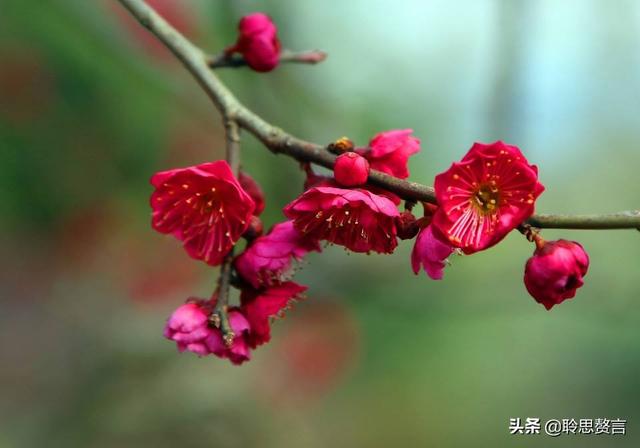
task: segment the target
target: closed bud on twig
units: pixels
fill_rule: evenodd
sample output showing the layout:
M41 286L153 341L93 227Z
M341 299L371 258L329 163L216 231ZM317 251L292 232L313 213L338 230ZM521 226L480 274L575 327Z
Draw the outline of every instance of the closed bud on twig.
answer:
M354 151L354 144L349 138L345 137L341 137L334 142L329 144L328 147L329 151L335 154L341 154L345 152Z
M418 233L420 229L415 216L409 211L403 211L400 215L396 220L397 232L398 237L404 240L409 239L413 239Z
M353 187L365 184L368 178L370 167L369 162L363 157L354 152L345 152L337 157L334 168L334 177L339 184L346 187Z
M250 219L249 226L243 236L247 241L252 241L259 237L263 234L263 224L260 218L254 215Z

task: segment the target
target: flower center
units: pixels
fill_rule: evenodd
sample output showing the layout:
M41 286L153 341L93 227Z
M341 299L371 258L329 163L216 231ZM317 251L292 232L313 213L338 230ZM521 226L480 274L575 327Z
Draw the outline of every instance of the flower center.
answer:
M199 215L208 216L214 214L223 214L223 204L215 187L211 187L211 189L207 191L197 191L188 196L184 201L195 210L201 214ZM191 185L184 183L181 188L188 191L191 187Z
M473 194L471 200L472 204L482 213L486 215L493 214L496 212L499 202L499 191L496 185L494 183L490 184L482 184Z

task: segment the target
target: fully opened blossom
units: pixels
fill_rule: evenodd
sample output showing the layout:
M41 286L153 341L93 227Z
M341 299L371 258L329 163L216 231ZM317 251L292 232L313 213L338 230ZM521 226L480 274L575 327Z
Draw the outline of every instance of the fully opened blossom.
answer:
M258 238L235 260L235 266L239 274L255 288L281 281L289 278L293 260L300 261L308 252L321 250L317 240L313 240L302 234L294 227L293 221L285 221L274 226L268 234Z
M319 240L325 240L345 247L355 252L367 252L392 253L397 245L395 218L400 216L395 204L386 198L362 189L346 189L330 187L315 187L308 190L284 208L285 215L294 221L295 228L307 237Z
M436 176L435 181L436 196L440 206L433 217L434 234L469 254L491 247L501 240L512 230L533 214L535 201L545 188L538 181L538 171L536 166L530 164L518 148L499 141L491 144L475 143L462 160L454 163L448 170Z
M589 264L589 258L587 254L579 243L565 240L542 242L535 251L533 256L526 263L524 279L525 285L529 293L548 310L567 299L574 298L577 289L583 285L583 278L587 272Z
M236 44L225 51L229 54L235 52L241 53L249 66L254 70L260 72L267 72L272 70L278 65L280 54L280 44L277 34L277 28L268 15L261 13L254 13L243 17L240 21L238 26L239 34Z
M402 130L392 130L379 133L374 136L369 143L369 148L357 150L362 155L369 161L371 168L385 173L398 178L405 179L409 177L409 173L407 165L410 156L420 151L420 140L412 135L413 129L406 129Z
M150 200L152 210L152 227L160 233L171 234L183 242L184 248L191 257L202 260L213 266L218 265L248 227L255 208L254 202L237 181L226 161L216 161L186 168L169 170L157 173L151 178L151 183L155 188Z
M306 291L307 287L290 281L260 289L246 288L242 290L240 299L241 301L241 309L246 316L250 325L250 331L247 336L248 345L252 348L270 341L270 319L280 316L290 303L292 301L297 299Z
M440 280L443 276L443 272L446 265L446 259L450 256L454 249L451 245L437 238L433 233L432 226L429 225L421 230L416 240L411 256L411 260L412 268L415 274L419 273L421 266L429 277L435 280Z
M337 156L334 168L334 176L337 182L341 185L347 187L359 186L365 184L369 175L370 165L366 159L360 155L354 152L347 152Z

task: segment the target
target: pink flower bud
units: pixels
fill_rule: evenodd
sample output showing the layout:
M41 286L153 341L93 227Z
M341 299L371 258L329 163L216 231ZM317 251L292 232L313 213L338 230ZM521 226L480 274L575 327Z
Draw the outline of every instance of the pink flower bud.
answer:
M272 70L278 65L280 53L280 43L277 36L277 28L268 15L261 13L253 13L242 18L239 23L239 36L235 45L227 50L227 53L238 52L242 54L248 64L253 70L261 72L267 72Z
M363 157L353 152L346 152L337 157L334 168L334 177L339 184L346 187L350 187L359 186L365 184L369 175L370 167L369 162Z
M168 339L175 341L180 352L187 350L202 356L209 354L205 341L211 335L211 330L208 326L208 315L202 307L196 303L186 303L175 310L168 320L164 332L164 336Z
M263 234L263 224L260 218L256 216L252 216L250 220L249 226L243 236L247 241L252 241L259 237Z
M396 220L397 232L398 237L403 240L411 239L415 237L418 233L420 229L416 217L409 211L403 211L400 215Z
M246 192L253 200L255 204L254 215L259 217L264 210L265 206L265 201L264 194L259 184L250 176L244 172L240 172L238 178L239 183Z
M564 240L558 240L544 243L541 247L537 248L533 255L526 263L524 278L525 285L529 293L548 310L567 299L574 298L577 289L583 285L583 276L587 273L589 262L589 257L580 244L575 242Z
M176 341L179 352L190 351L200 356L212 354L219 357L228 359L234 364L240 364L250 359L250 350L248 344L248 338L250 329L249 323L243 313L236 307L229 308L228 313L229 322L234 335L231 343L225 343L220 330L209 325L209 317L214 304L202 300L190 299L191 301L177 308L168 320L163 335L168 339Z

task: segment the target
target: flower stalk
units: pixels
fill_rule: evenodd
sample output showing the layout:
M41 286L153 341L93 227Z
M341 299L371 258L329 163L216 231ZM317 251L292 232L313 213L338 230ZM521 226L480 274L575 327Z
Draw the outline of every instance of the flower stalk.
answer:
M235 336L230 324L228 314L228 306L233 256L233 249L227 255L221 266L218 283L217 300L212 314L210 319L214 326L220 329L224 343L228 347L232 346Z
M313 50L297 52L287 50L283 50L280 55L279 60L280 63L288 63L309 64L314 65L323 62L327 57L327 53L320 50ZM230 56L227 52L223 52L215 56L209 56L207 62L210 68L214 69L225 68L239 68L248 66L246 59L241 56Z

